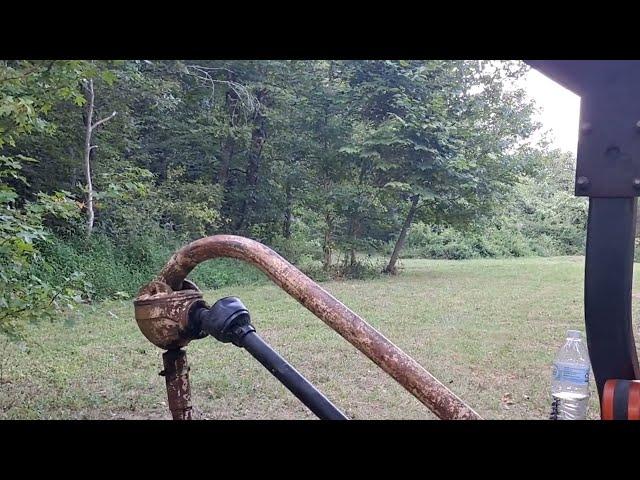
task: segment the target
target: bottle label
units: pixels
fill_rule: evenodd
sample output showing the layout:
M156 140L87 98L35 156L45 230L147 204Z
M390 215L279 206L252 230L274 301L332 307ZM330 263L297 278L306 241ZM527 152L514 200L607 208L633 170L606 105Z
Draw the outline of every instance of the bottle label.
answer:
M553 379L556 381L565 382L582 385L589 383L589 375L590 369L588 366L584 366L567 363L554 363L553 368Z

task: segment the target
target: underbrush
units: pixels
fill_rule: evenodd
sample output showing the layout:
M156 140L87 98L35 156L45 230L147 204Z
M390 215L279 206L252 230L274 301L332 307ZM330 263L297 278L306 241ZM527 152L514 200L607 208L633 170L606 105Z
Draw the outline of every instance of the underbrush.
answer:
M153 279L176 250L188 243L188 239L180 240L169 236L139 237L116 243L104 234L94 234L90 238L76 237L64 239L57 238L40 246L48 268L41 270L42 279L56 285L62 279L79 272L85 281L86 296L89 300L96 301L113 298L133 298L141 287ZM327 272L318 258L310 252L310 246L294 241L281 241L273 246L283 257L295 265L304 273L316 281L326 281L332 279L365 279L377 277L383 267L365 258L349 266L335 265ZM268 281L266 275L251 265L235 259L222 258L200 263L189 275L189 279L203 289L215 289L231 286L258 284Z
M169 237L159 238L136 238L118 245L104 235L96 234L89 239L75 238L65 240L57 239L41 247L50 267L44 274L52 283L74 272L82 272L90 290L89 294L92 300L101 300L109 298L131 298L136 294L140 287L152 280L175 251L186 243ZM245 285L264 281L264 275L255 268L238 260L228 259L216 259L197 266L189 276L200 288L219 288L231 285Z
M516 228L494 227L486 228L481 231L475 231L464 232L449 227L435 228L418 222L410 231L401 257L410 258L450 259L454 260L478 258L495 258L541 256L575 255L584 253L583 239L578 238L571 242L562 242L545 233L534 236L527 236Z
M42 280L53 285L59 285L63 279L80 274L87 289L85 296L90 300L102 300L110 298L130 298L135 296L140 287L152 280L175 251L194 239L184 238L162 232L156 232L145 236L133 236L115 241L107 235L96 233L88 239L82 236L55 238L39 247L48 267L39 271ZM560 239L543 232L529 237L516 228L501 228L494 226L477 231L463 232L450 227L437 228L418 222L410 230L400 258L459 259L570 255L582 254L584 247L581 238ZM322 263L322 247L318 240L308 237L308 232L295 232L290 238L276 237L265 243L315 281L358 279L372 279L380 276L393 246L392 242L380 249L381 257L368 252L359 253L353 263L344 252L334 251L335 262L328 270ZM256 268L244 262L232 259L216 259L199 264L188 277L203 289L215 289L229 286L258 284L267 281L266 276Z

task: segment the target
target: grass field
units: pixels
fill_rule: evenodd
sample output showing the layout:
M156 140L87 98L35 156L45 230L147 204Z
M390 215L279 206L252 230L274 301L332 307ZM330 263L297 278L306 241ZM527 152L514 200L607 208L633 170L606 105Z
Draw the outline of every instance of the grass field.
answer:
M404 260L402 275L370 281L328 282L322 286L375 326L487 419L546 419L549 411L550 365L569 328L583 329L583 257L458 261ZM142 336L134 321L131 301L116 301L85 308L73 319L30 326L24 343L0 345L0 419L169 419L163 378L157 375L161 367L160 351ZM238 295L250 309L258 332L352 419L434 419L427 409L346 341L275 286L266 284L209 291L204 294L209 303L225 295ZM208 339L193 342L188 348L196 419L308 419L316 418L246 352L231 345ZM598 408L593 382L589 416L596 419Z

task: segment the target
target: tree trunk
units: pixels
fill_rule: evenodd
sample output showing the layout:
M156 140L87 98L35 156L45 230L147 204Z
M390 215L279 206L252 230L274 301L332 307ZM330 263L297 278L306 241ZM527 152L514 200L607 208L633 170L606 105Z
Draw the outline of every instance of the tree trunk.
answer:
M396 265L400 252L404 245L409 228L411 225L416 212L419 199L419 195L415 195L411 197L411 206L401 230L388 264L383 271L384 273L395 274L397 273Z
M222 155L222 159L219 170L218 175L217 182L223 189L226 185L228 177L230 165L234 154L235 146L235 142L232 136L229 136L225 142L223 149Z
M326 227L324 235L323 248L324 257L323 262L323 268L326 272L330 269L332 262L332 257L331 238L333 226L333 220L329 214L325 214Z
M226 185L231 164L235 151L235 140L231 131L225 141L222 154L222 159L218 174L217 182L224 188ZM225 104L228 115L229 129L232 130L235 126L235 122L238 99L237 94L230 88L225 95ZM235 74L229 72L227 79L230 81L235 81Z
M362 223L360 218L357 217L352 220L351 235L350 260L350 266L353 267L356 265L357 258L356 257L356 249L355 247L357 240L360 236L362 232Z
M88 237L92 234L95 216L93 202L94 196L91 173L90 158L91 150L92 124L94 105L94 97L93 80L91 79L88 83L86 90L87 107L85 117L85 136L83 162L85 180L87 187L87 200L86 204L87 212L87 225L86 229Z
M111 115L93 123L94 107L95 100L93 80L89 79L85 86L85 97L87 101L87 106L84 114L85 136L83 162L83 166L87 190L87 237L92 234L95 219L94 204L94 193L92 181L91 170L92 150L98 147L91 145L92 135L94 131L98 126L114 117L116 114L115 110Z
M283 230L283 237L287 239L291 238L292 209L292 198L291 185L288 181L285 188L286 196L286 202L284 215Z
M243 200L236 226L236 231L242 231L244 227L250 223L248 218L251 214L256 205L256 188L258 183L260 164L261 166L263 144L266 140L266 119L261 110L264 107L260 106L254 118L254 127L252 131L251 144L245 179L246 195L244 200ZM265 101L267 92L262 90L257 93L257 99L260 105Z

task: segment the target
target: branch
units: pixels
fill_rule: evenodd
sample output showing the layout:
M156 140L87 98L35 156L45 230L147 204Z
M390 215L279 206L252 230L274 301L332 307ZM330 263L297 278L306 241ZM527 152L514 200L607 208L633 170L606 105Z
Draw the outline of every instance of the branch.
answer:
M117 112L115 110L111 115L100 120L91 126L92 131L94 129L101 124L111 119L116 116Z
M23 312L29 309L29 307L24 307L22 308L17 310L11 311L9 311L2 316L0 317L0 321L4 321L3 320L11 315L15 315L19 313Z
M23 78L32 74L36 72L39 66L35 65L34 65L21 74L16 76L11 77L7 77L0 79L0 83L3 83L9 81L17 80Z
M240 102L243 106L245 111L249 113L254 113L260 106L258 99L250 93L246 86L238 82L230 80L220 80L213 77L209 72L214 71L219 71L223 70L232 73L236 73L231 70L224 68L205 67L197 65L186 65L186 69L187 74L195 77L211 86L211 99L214 99L215 87L216 83L225 85L233 91Z

